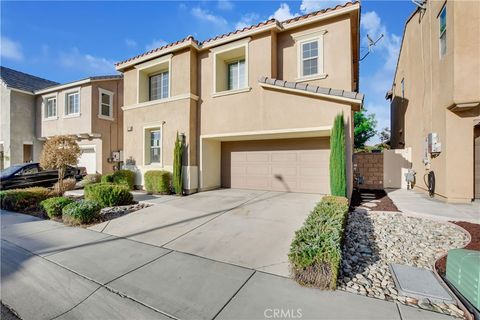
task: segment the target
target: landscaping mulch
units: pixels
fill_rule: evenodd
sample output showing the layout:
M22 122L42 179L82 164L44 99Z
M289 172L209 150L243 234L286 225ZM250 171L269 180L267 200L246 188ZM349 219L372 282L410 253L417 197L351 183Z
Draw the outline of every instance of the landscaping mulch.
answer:
M460 221L452 221L452 223L457 225L463 228L469 233L471 237L471 241L464 249L480 251L480 224L476 224L468 222ZM436 262L436 268L438 272L442 275L444 275L446 271L446 265L447 257L445 256Z
M388 196L384 190L375 190L361 189L359 190L354 190L352 194L351 205L353 211L356 207L366 208L373 211L386 211L397 212L399 211L393 202Z

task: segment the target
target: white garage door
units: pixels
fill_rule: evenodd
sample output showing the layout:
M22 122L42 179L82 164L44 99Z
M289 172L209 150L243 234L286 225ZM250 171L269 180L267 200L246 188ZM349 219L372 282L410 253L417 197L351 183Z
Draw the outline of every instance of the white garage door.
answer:
M294 192L321 193L325 194L329 193L329 156L328 139L311 139L302 139L247 141L222 143L222 183L224 187L251 189Z
M78 166L85 167L87 171L88 174L92 174L97 172L96 163L96 152L94 147L81 147L81 155L78 162Z

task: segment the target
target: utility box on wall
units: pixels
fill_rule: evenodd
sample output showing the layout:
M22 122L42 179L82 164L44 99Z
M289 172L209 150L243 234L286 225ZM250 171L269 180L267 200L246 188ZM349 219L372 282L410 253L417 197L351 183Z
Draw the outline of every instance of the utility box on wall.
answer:
M441 151L441 143L439 142L439 138L437 133L429 133L427 137L428 149L428 153L430 153L432 155L438 155Z

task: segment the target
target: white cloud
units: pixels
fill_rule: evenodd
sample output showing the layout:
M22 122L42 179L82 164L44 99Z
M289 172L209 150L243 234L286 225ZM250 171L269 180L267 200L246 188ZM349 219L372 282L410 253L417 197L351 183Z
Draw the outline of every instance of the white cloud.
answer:
M219 0L218 3L218 8L221 10L232 10L234 6L234 4L229 0Z
M161 39L154 39L153 41L145 46L145 49L148 51L155 49L156 49L163 46L167 44L167 42Z
M365 106L369 113L375 113L378 122L377 129L381 129L385 127L390 127L390 110L389 101L385 100L385 93L391 89L394 73L401 43L401 37L389 32L386 26L382 21L380 16L374 11L370 11L363 14L361 18L361 32L362 36L361 45L363 49L361 54L365 54L368 44L367 33L373 40L377 40L383 33L383 38L372 48L372 52L367 56L365 61L368 61L368 69L362 68L363 72L360 82L362 92L366 95L366 99ZM379 142L378 137L373 137L370 142L374 144Z
M207 22L212 23L217 26L226 26L228 23L225 18L221 17L222 16L217 16L211 13L207 10L197 7L193 8L192 8L191 12L193 16L200 20Z
M1 36L0 41L1 46L0 47L0 55L2 58L20 61L23 60L23 53L21 45L19 42L16 42L4 36Z
M132 48L137 46L137 42L135 40L131 39L125 39L124 41L126 46L128 47L132 47Z
M80 70L89 74L90 75L101 75L111 73L116 73L114 65L114 61L106 58L101 57L97 57L90 54L84 54L80 52L78 48L73 48L68 52L60 52L59 57L60 64L65 68L70 69L75 69Z
M345 1L343 0L302 0L302 2L300 6L300 11L304 14L309 13L314 11L318 11L327 8L334 7L337 5L345 3Z
M295 14L290 11L290 9L289 5L285 3L281 3L280 7L275 11L273 15L269 17L269 19L274 18L280 21L282 21L293 18L294 17L299 15L296 12Z
M244 15L243 15L241 19L236 23L235 28L237 30L239 30L249 26L255 24L260 20L260 16L256 13L248 13Z

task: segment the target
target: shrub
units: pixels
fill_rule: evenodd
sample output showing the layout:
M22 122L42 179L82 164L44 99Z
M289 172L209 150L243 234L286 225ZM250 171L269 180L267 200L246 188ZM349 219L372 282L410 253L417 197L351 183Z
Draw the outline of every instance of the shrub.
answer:
M149 192L155 193L166 194L170 193L171 174L167 171L159 170L154 170L148 171L144 174L145 185L145 189Z
M60 195L65 191L74 190L77 182L75 178L68 178L63 180L63 192L61 192L59 182L56 182L53 187L54 193Z
M84 181L85 185L88 184L98 183L101 182L102 175L100 174L88 174L81 180Z
M62 209L66 206L74 202L73 200L68 198L62 197L54 197L47 199L40 202L40 205L45 212L48 216L50 218L57 217L61 217L62 215Z
M317 287L323 289L335 289L341 262L341 246L344 233L346 219L348 211L348 201L345 197L325 196L315 207L304 223L304 225L295 233L295 237L290 247L289 258L291 271L293 276L296 281L303 285Z
M127 170L118 170L113 173L113 181L111 181L115 184L119 184L128 186L131 191L134 187L135 178L135 174L133 171Z
M18 189L8 190L0 192L0 209L28 213L32 213L36 212L40 210L40 202L50 197L52 192L49 189L41 187L30 187L32 188Z
M178 195L183 195L183 172L182 168L183 158L183 142L179 138L178 131L175 143L174 152L173 174L173 178L172 180L174 192Z
M332 195L345 197L347 192L346 185L346 164L345 153L346 155L345 144L344 119L343 113L336 116L334 122L330 139L330 149L331 147L330 156L330 187Z
M87 224L93 222L99 215L100 209L101 211L101 206L98 202L90 200L79 200L81 201L71 203L65 206L62 211L62 218L64 223L71 225Z
M101 206L106 207L118 206L131 204L133 201L133 196L130 192L127 186L122 185L118 185L106 183L99 183L85 186L85 199L89 200L93 200L99 203Z
M101 183L113 183L113 174L106 174L101 177Z

